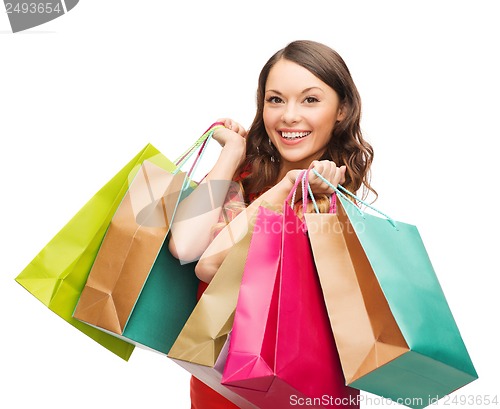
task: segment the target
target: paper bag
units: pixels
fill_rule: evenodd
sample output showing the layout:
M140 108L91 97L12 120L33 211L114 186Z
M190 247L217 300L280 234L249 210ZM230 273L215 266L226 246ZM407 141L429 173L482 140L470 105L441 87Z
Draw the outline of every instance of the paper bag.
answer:
M159 164L164 163L164 158L156 148L148 144L102 188L84 206L52 239L16 278L17 282L25 288L51 310L75 327L102 345L127 361L133 350L133 345L103 332L73 318L72 315L110 221L126 192L128 188L128 181L137 171L144 160L148 159Z
M171 345L194 306L197 282L192 265L182 265L171 257L166 245L159 254L168 232L186 177L186 173L169 171L145 161L131 183L128 191L112 219L76 308L73 316L77 319L123 337L139 344L167 353ZM158 266L152 279L158 285L145 285L158 257L162 257L164 269ZM146 311L135 317L136 308ZM172 327L171 319L175 319L178 323ZM168 338L170 328L173 332Z
M308 240L300 221L289 206L284 206L284 216L261 208L257 218L239 295L227 360L221 383L262 409L294 407L301 402L308 402L308 407L321 408L337 406L359 408L359 391L346 386Z
M341 198L337 214L306 214L305 218L319 276L347 383L351 386L404 403L409 407L420 408L429 405L431 398L441 397L474 380L477 376L416 227L361 212L351 200Z
M250 222L250 228L245 236L233 246L195 307L192 313L168 354L169 358L226 398L243 409L257 409L256 407L240 396L221 384L222 370L225 363L225 353L221 355L221 351L227 351L228 345L228 335L232 327L238 294L251 237L253 222Z
M250 229L246 235L232 247L219 269L198 302L168 354L170 358L194 363L206 366L213 367L227 339L227 335L232 328L239 289L249 246L252 230Z

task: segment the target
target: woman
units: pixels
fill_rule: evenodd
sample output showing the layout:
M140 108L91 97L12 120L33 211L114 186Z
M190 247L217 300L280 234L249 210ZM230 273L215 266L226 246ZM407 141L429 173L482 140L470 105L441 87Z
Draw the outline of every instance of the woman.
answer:
M212 189L197 189L181 203L176 217L184 222L172 227L171 252L180 259L190 261L200 258L195 269L197 276L205 283L210 282L232 245L245 234L248 217L263 201L280 209L302 169L314 169L334 185L341 184L354 193L360 188L373 191L369 182L369 172L373 157L372 147L364 140L360 129L361 101L346 64L334 50L320 43L309 41L294 41L272 56L260 72L257 94L257 112L248 133L241 125L230 119L223 119L224 127L215 130L213 137L223 148L214 167L204 180ZM193 377L191 383L192 409L235 408L237 407ZM332 189L317 176L309 171L309 183L322 211L327 211ZM193 213L195 203L208 200L213 203L212 210L201 215ZM214 225L225 225L232 220L231 226L223 227L214 239ZM201 197L202 192L211 192L210 198ZM234 181L240 188L239 192L234 190ZM223 218L231 210L232 216Z

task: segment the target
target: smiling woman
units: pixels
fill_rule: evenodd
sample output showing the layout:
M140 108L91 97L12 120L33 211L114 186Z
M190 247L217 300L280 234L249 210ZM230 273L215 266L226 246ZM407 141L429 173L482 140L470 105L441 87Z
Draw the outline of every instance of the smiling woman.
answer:
M289 169L309 168L313 160L333 162L339 168L345 167L345 180L342 184L354 193L363 186L365 194L370 190L374 192L369 182L369 172L373 158L373 149L364 139L360 128L361 108L361 99L347 66L341 56L335 51L326 45L311 41L295 41L273 55L264 66L260 74L257 93L257 111L254 121L249 130L247 140L247 162L252 164L252 173L242 182L246 197L260 194L286 175ZM294 139L299 137L304 137L303 143Z
M293 169L308 168L312 160L321 157L332 135L335 125L345 117L338 95L331 87L322 81L305 68L294 62L282 58L270 71L266 86L263 116L266 131L272 143L280 153L281 163L280 176L284 176L288 171ZM287 79L294 77L295 81L291 82Z
M214 130L213 138L222 145L222 151L214 167L201 184L221 185L221 181L226 182L226 189L197 189L180 203L175 217L183 223L173 224L169 248L176 257L188 261L199 258L195 271L198 277L207 283L211 280L235 242L245 236L249 218L262 202L280 209L297 179L304 169L315 170L321 177L309 171L309 184L321 211L329 211L329 196L334 192L330 185L342 184L354 193L361 187L372 191L368 178L373 156L372 147L364 140L360 130L361 103L359 95L347 67L341 57L331 48L313 41L295 41L272 56L260 72L257 94L257 112L248 132L238 123L230 119L219 119L225 126ZM191 384L192 409L233 408L233 404L193 377ZM200 201L220 204L204 215L190 214ZM231 222L231 228L224 227L213 237L214 227ZM234 183L240 186L240 194L234 194ZM201 197L202 191L211 192L211 197ZM202 285L200 291L207 287Z

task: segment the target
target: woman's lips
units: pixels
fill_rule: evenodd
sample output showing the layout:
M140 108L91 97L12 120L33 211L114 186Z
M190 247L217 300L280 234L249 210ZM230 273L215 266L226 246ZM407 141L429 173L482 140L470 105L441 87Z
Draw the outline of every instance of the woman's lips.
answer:
M300 142L305 138L311 134L311 131L278 131L284 144L289 145L294 145Z

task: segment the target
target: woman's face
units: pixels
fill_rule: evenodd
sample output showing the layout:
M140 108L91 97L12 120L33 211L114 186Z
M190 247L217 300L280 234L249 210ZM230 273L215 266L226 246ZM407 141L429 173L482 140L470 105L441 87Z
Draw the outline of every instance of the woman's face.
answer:
M266 131L273 144L279 152L282 171L308 168L312 161L321 157L330 138L336 122L343 119L344 114L341 108L338 95L332 88L300 65L285 59L280 59L270 70L266 85L263 118Z

